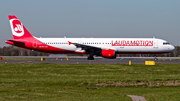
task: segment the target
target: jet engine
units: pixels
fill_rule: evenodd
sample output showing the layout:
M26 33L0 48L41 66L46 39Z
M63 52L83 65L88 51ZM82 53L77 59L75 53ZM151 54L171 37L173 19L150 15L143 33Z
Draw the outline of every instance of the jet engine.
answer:
M107 50L101 50L101 53L103 57L108 58L113 58L111 59L116 58L116 55L115 50L109 49Z

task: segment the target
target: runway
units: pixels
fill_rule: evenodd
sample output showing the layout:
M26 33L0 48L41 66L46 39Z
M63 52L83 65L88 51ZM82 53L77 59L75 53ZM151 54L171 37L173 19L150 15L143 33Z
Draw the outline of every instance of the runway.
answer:
M0 63L6 63L4 64L11 63L25 63L29 64L40 63L48 63L63 64L129 64L129 61L127 60L121 60L123 61L115 60L110 60L112 61L108 60L67 60L69 61L64 60L60 61L56 60L52 61L53 60L46 60L44 61L0 61ZM180 61L165 61L159 60L154 62L156 62L157 65L157 63L160 64L180 64ZM142 60L138 60L140 61L131 61L131 64L143 64L146 62Z
M153 61L154 57L119 57L116 59L107 59L99 57L95 57L95 60L87 60L86 57L68 57L67 56L68 60L66 60L66 57L48 57L46 56L44 61L41 61L41 57L33 56L19 56L13 57L7 56L3 56L3 59L5 60L1 60L0 63L24 63L28 64L39 63L46 63L63 64L129 64L129 61L131 61L131 64L144 64L146 60L147 61ZM158 60L154 62L157 64L180 64L180 57L158 57ZM6 60L8 59L16 59L14 60ZM36 60L33 60L34 58ZM31 58L32 60L30 60Z

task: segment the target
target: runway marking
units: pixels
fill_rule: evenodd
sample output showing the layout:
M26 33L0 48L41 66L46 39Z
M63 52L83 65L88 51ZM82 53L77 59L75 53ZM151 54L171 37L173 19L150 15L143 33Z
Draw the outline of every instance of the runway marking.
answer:
M146 101L146 99L145 98L141 96L131 95L126 95L130 97L131 97L132 101Z

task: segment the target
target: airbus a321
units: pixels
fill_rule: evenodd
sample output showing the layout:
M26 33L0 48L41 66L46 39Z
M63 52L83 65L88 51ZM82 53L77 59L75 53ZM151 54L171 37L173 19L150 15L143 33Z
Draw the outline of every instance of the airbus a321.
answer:
M15 15L8 15L12 32L14 38L10 40L6 40L6 43L12 45L32 50L56 54L74 54L72 53L78 54L76 53L83 54L88 54L88 60L94 60L94 55L98 56L102 56L102 57L111 59L116 58L117 53L118 54L159 54L172 52L175 48L175 47L171 45L171 44L164 40L155 38L38 38L34 36L32 36L29 32L24 26L18 19Z

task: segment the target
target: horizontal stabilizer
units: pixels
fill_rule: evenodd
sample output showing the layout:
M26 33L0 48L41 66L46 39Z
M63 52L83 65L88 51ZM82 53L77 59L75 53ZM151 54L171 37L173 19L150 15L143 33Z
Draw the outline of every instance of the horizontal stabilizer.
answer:
M25 43L23 42L12 40L6 40L6 43L9 44L21 47L25 47Z

